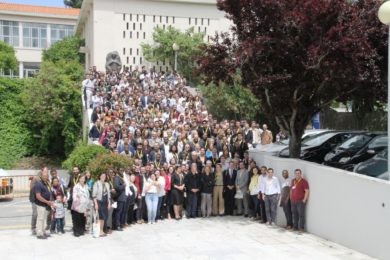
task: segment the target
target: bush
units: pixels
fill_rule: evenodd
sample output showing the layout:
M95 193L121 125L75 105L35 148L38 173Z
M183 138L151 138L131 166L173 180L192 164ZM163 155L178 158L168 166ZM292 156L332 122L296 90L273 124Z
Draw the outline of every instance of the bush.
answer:
M84 55L79 52L80 47L83 43L81 42L83 41L76 37L69 37L59 41L58 41L54 44L48 49L43 51L42 57L42 61L57 62L62 60L69 61L75 61L83 63L84 57Z
M15 51L13 47L8 45L2 41L0 41L0 69L2 69L6 74L11 70L15 72L17 69L17 65L18 63L15 55Z
M108 150L101 146L97 145L92 145L80 144L72 151L67 159L62 163L62 167L71 171L74 166L80 167L79 168L82 173L86 170L88 165L91 160L95 159L98 154L103 154L108 153Z
M118 170L121 168L126 169L124 168L132 167L133 163L133 160L126 156L122 156L117 154L109 153L111 154L98 154L96 158L90 161L88 165L88 169L89 169L93 177L96 179L100 173L105 172L106 172L110 169Z
M20 93L24 88L24 80L4 78L0 78L0 137L0 168L10 169L15 162L22 157L31 153L31 150L33 138L27 126L24 122L24 120L26 113L25 109L20 99Z

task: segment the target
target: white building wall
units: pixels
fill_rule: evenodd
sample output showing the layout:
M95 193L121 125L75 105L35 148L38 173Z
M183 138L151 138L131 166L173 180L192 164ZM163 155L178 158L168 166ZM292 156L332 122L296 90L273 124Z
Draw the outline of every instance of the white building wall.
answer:
M215 5L209 4L201 4L158 1L138 0L114 0L110 1L100 0L94 0L92 9L93 11L89 18L93 15L93 27L86 21L84 31L93 31L93 43L90 43L90 52L93 58L91 60L92 64L87 64L86 68L96 64L98 70L104 70L106 54L112 51L118 51L121 57L122 64L133 68L137 65L151 67L155 65L157 70L161 69L165 71L170 65L166 63L153 64L146 61L143 56L142 52L141 43L153 43L152 34L154 27L159 26L166 29L170 25L183 31L193 26L196 32L206 32L204 39L206 42L211 37L215 35L215 32L226 31L229 27L229 22L223 17L224 13L218 11Z
M304 178L308 180L310 189L310 195L306 209L306 227L308 232L330 240L379 259L390 259L389 235L390 231L390 182L377 179L301 160L280 158L268 155L266 153L250 151L250 156L256 161L259 166L263 165L274 168L275 175L282 182L281 171L287 168L292 178L295 168L301 168ZM285 218L282 209L278 206L277 219L277 225L285 224Z

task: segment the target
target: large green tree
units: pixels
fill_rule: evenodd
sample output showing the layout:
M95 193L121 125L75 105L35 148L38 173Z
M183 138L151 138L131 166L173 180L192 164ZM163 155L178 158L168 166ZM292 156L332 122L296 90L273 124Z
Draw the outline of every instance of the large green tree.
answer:
M249 89L242 86L240 74L236 72L236 76L233 78L233 82L229 84L222 82L221 81L218 87L212 82L207 85L198 86L201 92L208 110L214 115L214 117L220 120L226 119L230 119L241 120L239 119L255 120L259 115L261 111L260 101L256 97Z
M154 62L158 61L161 62L167 62L174 65L175 54L172 47L175 42L180 48L177 53L177 70L188 79L191 81L195 79L193 73L196 64L195 61L195 57L201 54L200 46L204 43L203 39L204 35L203 33L195 33L193 27L190 28L183 32L169 25L165 30L160 27L155 27L153 34L153 44L142 43L141 45L144 56L147 61Z
M13 47L11 46L10 46L2 41L0 41L0 70L2 70L6 73L8 73L10 70L15 71L17 70L17 65L18 63L15 55L15 51Z
M376 3L372 5L359 5L357 1L333 0L218 0L218 8L226 12L226 17L232 21L232 35L223 35L212 44L205 47L205 54L199 60L201 72L205 75L206 80L217 82L221 80L229 82L233 76L232 72L236 67L242 70L243 85L249 88L260 100L266 115L275 119L281 129L288 133L290 137L289 141L290 157L300 157L301 137L312 117L335 100L344 100L365 88L374 89L385 88L380 72L382 68L378 66L377 59L382 59L369 40L372 27L362 19L361 14L378 8L380 1L364 0ZM379 26L381 32L386 35L386 26Z
M81 81L83 78L83 67L80 62L79 50L81 41L75 38L69 38L57 42L43 53L43 60L38 75L34 78L30 80L22 94L22 101L26 108L27 112L26 121L32 133L35 138L34 153L38 154L62 156L69 154L73 149L81 136L82 118L81 87Z

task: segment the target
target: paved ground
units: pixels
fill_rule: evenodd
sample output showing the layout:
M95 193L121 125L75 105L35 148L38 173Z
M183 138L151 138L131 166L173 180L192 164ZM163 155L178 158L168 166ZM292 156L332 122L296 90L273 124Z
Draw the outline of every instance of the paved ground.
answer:
M55 235L44 242L30 235L29 226L30 216L30 208L26 199L19 199L12 201L0 202L0 250L7 253L7 259L54 259L73 259L80 256L87 256L87 259L106 259L116 257L120 259L220 259L226 260L233 259L273 259L344 259L372 259L367 256L309 234L300 234L279 228L262 225L240 217L219 217L207 219L196 219L177 221L162 221L155 225L135 225L122 232L115 232L109 237L95 239L88 235L78 238L72 236L70 230L70 219L67 220L66 235Z

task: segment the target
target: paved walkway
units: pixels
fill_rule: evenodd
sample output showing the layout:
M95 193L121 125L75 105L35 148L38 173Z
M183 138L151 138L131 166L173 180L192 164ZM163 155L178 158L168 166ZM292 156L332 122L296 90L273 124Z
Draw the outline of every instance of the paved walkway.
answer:
M220 259L227 260L234 259L241 260L248 259L252 260L261 259L306 259L310 260L329 259L340 259L347 260L368 259L372 258L336 244L306 233L300 234L275 227L271 227L250 221L241 217L217 217L208 219L199 219L162 221L154 225L134 225L122 232L115 232L109 237L95 239L89 235L75 239L71 234L69 224L67 228L68 232L64 235L55 235L47 240L38 240L29 234L29 230L14 230L0 231L0 248L6 259L64 259L68 260L83 257L87 259L159 259Z

